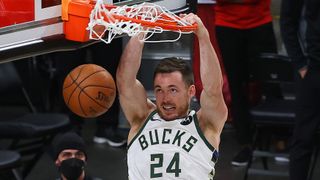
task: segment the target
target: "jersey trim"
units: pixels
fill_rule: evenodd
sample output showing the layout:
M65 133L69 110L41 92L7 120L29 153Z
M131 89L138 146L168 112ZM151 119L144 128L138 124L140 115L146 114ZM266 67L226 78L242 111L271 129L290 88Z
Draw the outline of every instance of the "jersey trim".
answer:
M212 155L212 159L211 160L215 163L217 162L219 157L219 153L208 141L204 135L200 127L198 118L196 114L196 113L192 116L195 118L193 118L195 123L194 123L196 127L197 131L199 135L203 141L207 146L213 153Z
M148 122L157 111L158 110L154 110L154 111L150 113L150 114L147 118L142 126L139 130L138 132L133 138L129 144L128 143L127 149L129 149L131 145L135 140L141 133L145 127Z
M194 120L197 131L199 135L207 146L212 152L216 151L216 150L208 141L205 137L200 127L197 115L195 113L194 116Z

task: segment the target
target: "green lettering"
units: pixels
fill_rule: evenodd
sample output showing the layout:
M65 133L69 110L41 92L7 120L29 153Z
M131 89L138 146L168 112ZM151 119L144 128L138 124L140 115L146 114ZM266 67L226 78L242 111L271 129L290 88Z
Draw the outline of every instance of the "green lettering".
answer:
M171 161L166 170L167 173L174 173L175 175L175 177L179 177L179 173L180 174L182 170L180 168L180 157L179 153L175 153Z
M170 143L170 139L166 139L166 137L167 133L171 134L172 130L170 129L164 129L163 131L162 144L169 144Z
M138 140L139 140L140 145L142 149L143 150L147 148L148 146L148 141L147 143L146 139L144 135L141 135Z
M154 130L155 141L152 134L152 131L149 131L150 143L152 145L159 144L159 142L158 131L156 130Z
M151 154L151 162L156 162L152 164L150 164L150 178L157 178L162 177L162 173L160 172L156 173L156 168L161 168L163 165L163 154Z
M188 152L190 152L190 151L196 143L198 141L195 137L191 136L190 137L186 142L186 144L184 144L182 148Z
M180 146L181 138L186 132L181 132L180 134L180 130L178 130L173 140L172 144L176 144L174 143L177 142L177 145Z

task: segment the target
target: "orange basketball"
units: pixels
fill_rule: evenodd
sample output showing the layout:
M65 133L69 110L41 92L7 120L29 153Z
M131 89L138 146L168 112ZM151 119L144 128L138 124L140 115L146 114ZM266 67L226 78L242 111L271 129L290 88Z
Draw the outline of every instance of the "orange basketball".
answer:
M87 118L93 118L101 115L105 113L110 108L113 103L115 99L116 93L116 88L114 80L109 72L102 67L94 64L83 64L73 69L67 76L64 81L63 88L63 97L66 104L72 112L82 117Z

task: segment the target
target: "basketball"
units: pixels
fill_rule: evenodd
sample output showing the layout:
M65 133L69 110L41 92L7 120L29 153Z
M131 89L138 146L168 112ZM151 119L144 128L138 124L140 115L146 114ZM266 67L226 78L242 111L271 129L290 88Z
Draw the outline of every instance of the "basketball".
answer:
M101 115L108 111L108 110L112 105L115 99L116 93L116 89L115 82L110 73L102 67L94 64L83 64L73 69L66 77L63 84L63 95L64 101L68 107L71 111L79 116L86 118L93 118Z

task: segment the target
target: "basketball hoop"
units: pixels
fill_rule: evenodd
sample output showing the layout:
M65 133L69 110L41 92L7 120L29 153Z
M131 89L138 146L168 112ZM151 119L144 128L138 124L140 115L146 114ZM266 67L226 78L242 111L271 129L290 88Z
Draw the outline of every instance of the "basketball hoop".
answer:
M97 0L95 5L93 1L83 3L83 0L76 3L82 3L82 9L86 9L81 11L84 12L91 8L91 12L87 20L88 21L87 26L83 31L88 31L88 39L100 40L108 44L118 35L126 34L129 36L133 36L140 33L146 33L146 36L142 40L146 42L173 42L179 39L181 35L190 33L197 28L197 24L191 24L185 21L181 18L165 8L153 3L145 3L128 6L129 5L120 6L116 6L105 4L103 0ZM148 39L155 34L162 33L166 31L178 32L178 37L174 39L152 41ZM70 4L69 6L69 13L70 11ZM71 4L74 0L70 2Z

